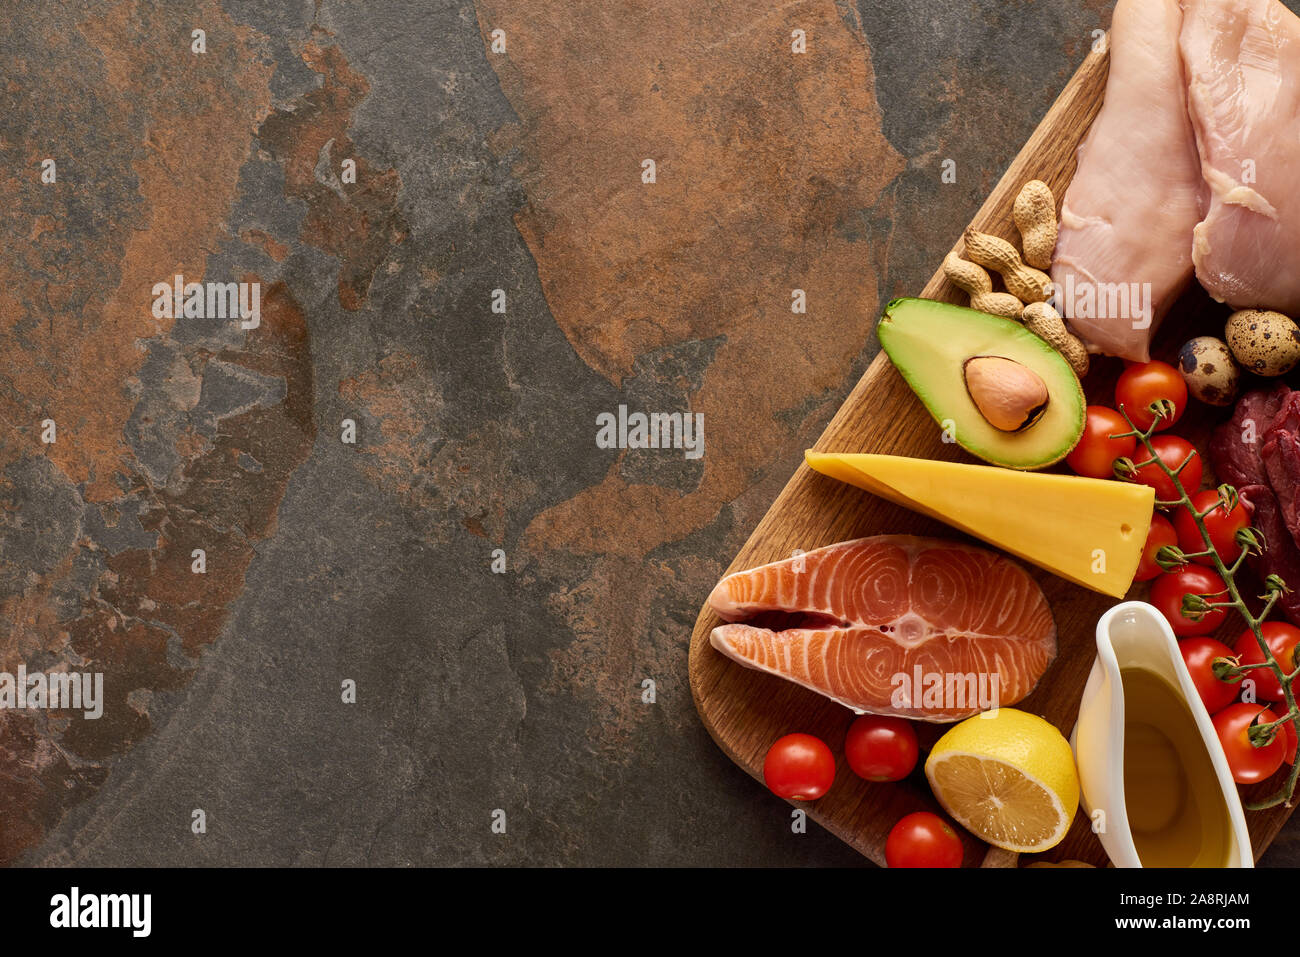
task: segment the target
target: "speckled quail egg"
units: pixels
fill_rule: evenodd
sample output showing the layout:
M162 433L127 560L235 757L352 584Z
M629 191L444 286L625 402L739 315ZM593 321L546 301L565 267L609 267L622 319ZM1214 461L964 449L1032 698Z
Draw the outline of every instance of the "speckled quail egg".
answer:
M1183 344L1179 352L1178 366L1190 394L1201 402L1216 406L1227 406L1232 404L1238 391L1240 372L1227 345L1223 341L1211 336L1199 336Z
M1244 369L1262 376L1279 376L1291 370L1300 360L1300 329L1292 319L1277 312L1249 309L1235 312L1229 317L1225 331L1225 338L1233 355Z

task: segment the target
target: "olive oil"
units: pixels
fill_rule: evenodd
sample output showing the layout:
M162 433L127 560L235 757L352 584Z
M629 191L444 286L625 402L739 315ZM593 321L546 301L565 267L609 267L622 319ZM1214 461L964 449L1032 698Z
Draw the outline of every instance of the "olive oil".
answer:
M1182 696L1157 674L1142 668L1124 668L1121 673L1125 702L1124 755L1124 791L1129 825L1138 855L1144 867L1223 867L1227 864L1231 843L1231 822L1215 770L1192 714Z

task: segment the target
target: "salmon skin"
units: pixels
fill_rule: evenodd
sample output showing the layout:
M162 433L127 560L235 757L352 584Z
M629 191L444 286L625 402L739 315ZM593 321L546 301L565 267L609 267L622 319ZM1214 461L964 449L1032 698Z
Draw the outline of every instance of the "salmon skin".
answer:
M950 541L909 536L877 536L840 543L723 578L709 596L709 605L727 623L712 630L710 644L738 664L785 678L828 697L859 713L889 714L935 722L956 721L990 708L1014 704L1030 693L1056 654L1056 630L1050 607L1040 587L1022 567L997 552Z

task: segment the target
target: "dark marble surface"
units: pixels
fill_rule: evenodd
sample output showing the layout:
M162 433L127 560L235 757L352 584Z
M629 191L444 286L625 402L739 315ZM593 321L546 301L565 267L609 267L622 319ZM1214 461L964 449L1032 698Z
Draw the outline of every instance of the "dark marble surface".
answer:
M788 809L719 753L695 717L686 676L686 641L701 600L875 352L870 326L881 301L918 290L1110 19L1105 0L729 3L175 0L10 4L0 15L0 187L6 202L0 282L0 666L104 671L105 717L0 715L0 860L35 864L513 864L860 865L863 859L823 831L791 834ZM180 272L195 280L261 282L262 325L152 316L150 287ZM704 412L706 453L598 448L595 417L623 404L633 411ZM1294 825L1265 862L1295 863ZM792 288L807 291L808 313L790 314ZM40 182L43 158L57 160L57 183ZM807 54L790 53L794 29L806 31ZM193 548L206 550L206 574L191 572ZM656 159L656 183L642 183L642 159ZM57 442L40 442L45 418L57 422ZM206 53L191 53L193 29L205 30ZM356 444L341 441L343 419L356 422ZM956 182L940 182L943 160L956 162Z

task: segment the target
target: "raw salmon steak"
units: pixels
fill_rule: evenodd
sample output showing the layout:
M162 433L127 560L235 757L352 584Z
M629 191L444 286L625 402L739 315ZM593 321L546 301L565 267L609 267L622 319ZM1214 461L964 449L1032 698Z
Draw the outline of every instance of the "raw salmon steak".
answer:
M877 536L837 544L723 578L708 598L710 606L727 622L710 633L713 647L744 666L786 678L859 712L890 714L930 721L955 721L992 707L1011 705L1027 696L1056 655L1056 629L1049 605L1039 586L1022 567L994 551L944 540L905 536Z

